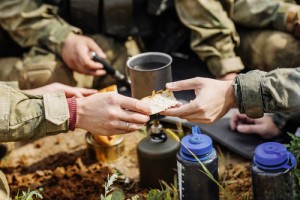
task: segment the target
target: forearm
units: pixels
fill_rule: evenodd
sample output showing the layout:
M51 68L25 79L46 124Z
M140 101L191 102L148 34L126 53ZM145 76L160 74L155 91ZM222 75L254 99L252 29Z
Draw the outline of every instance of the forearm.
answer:
M262 117L264 112L296 112L300 111L300 67L295 69L280 69L274 70L268 73L256 70L243 74L238 75L235 81L234 88L235 86L235 94L240 112L246 114L252 118L257 118Z
M14 1L4 0L0 2L0 24L20 46L24 47L39 46L47 49L59 55L60 55L63 44L65 39L70 32L80 32L80 30L73 27L68 24L62 19L58 16L57 12L57 8L46 4L40 4L39 1L25 0L16 0Z
M292 20L293 13L296 15L297 12L299 12L299 6L295 4L289 3L282 1L271 1L265 0L256 2L252 0L237 0L234 5L234 11L233 18L234 22L240 25L248 27L259 28L263 27L268 28L272 27L278 30L285 31L289 31L287 25L287 20Z
M44 136L68 131L69 121L69 111L68 106L64 92L52 93L47 93L42 96L34 96L30 95L10 86L6 83L0 81L0 91L1 103L2 105L0 109L0 141L12 141L34 139Z
M180 0L176 0L176 9L181 21L192 31L191 43L191 47L196 54L204 61L206 61L211 72L217 77L225 75L225 74L242 70L244 67L239 57L237 57L234 51L235 46L239 44L239 38L237 34L233 23L223 8L219 1L212 1L194 0L188 1Z

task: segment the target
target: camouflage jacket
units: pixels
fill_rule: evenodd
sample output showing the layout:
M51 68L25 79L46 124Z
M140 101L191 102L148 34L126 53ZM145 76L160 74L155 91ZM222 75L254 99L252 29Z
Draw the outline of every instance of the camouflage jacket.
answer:
M254 70L249 72L245 74L241 74L236 77L233 85L235 89L235 94L237 101L238 107L240 112L243 113L252 118L257 118L262 117L264 112L300 112L300 67L293 69L277 69L270 72L263 72L258 70Z
M38 46L42 48L45 48L54 53L60 55L63 43L68 34L72 31L78 33L82 32L76 28L71 26L58 16L58 12L57 8L47 4L43 4L43 1L35 0L0 0L0 24L3 29L6 30L16 43L22 47L27 47Z
M55 134L68 131L69 115L69 111L67 101L64 92L50 93L46 93L40 96L35 96L27 94L17 89L17 84L13 82L0 82L0 141L3 142L21 140L26 140L35 139L43 136Z
M295 9L295 5L290 3L286 3L287 0L263 0L259 1L247 0L213 0L209 1L205 0L175 0L176 4L175 4L178 15L180 19L188 28L192 30L190 46L193 50L200 58L202 60L206 62L209 69L214 76L219 77L228 73L241 71L244 67L240 57L236 55L235 48L239 45L240 41L235 25L239 25L250 28L270 28L282 31L286 31L286 10Z

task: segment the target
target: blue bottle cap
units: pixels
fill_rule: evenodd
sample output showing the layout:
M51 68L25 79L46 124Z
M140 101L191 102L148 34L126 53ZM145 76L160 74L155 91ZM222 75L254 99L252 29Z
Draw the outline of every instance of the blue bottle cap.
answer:
M192 134L184 137L181 142L182 142L181 148L179 153L181 157L182 157L187 160L194 161L196 160L191 153L192 152L198 157L204 156L208 154L213 151L212 141L210 137L206 135L202 134L198 126L193 126L192 129ZM199 160L204 160L210 158L206 156L204 159L203 157ZM187 150L189 149L190 151Z
M274 170L284 168L290 168L294 166L294 156L289 152L287 150L285 146L279 143L275 142L266 142L256 147L253 160L256 165L261 168L266 169L270 169ZM291 158L292 164L290 165L288 164L290 160Z

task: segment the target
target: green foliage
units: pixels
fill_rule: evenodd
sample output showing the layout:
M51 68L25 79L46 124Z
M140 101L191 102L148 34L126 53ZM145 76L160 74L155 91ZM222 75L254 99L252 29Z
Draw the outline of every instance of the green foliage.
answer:
M115 189L112 186L115 181L116 181L118 176L117 174L114 174L111 176L110 177L108 173L108 176L107 181L104 186L105 188L105 193L103 196L101 193L101 200L111 200L112 196L111 193L109 196L109 192L110 193Z
M33 197L40 198L38 199L43 199L43 196L38 192L40 191L30 191L30 190L29 188L27 192L23 191L22 190L22 194L19 194L19 191L18 193L14 198L14 200L33 200Z
M177 179L175 175L174 180L174 185L169 185L165 182L161 180L161 190L157 189L153 189L148 192L148 194L145 194L143 199L150 200L177 200L178 198L177 185ZM105 193L103 196L101 193L101 200L125 200L125 198L124 191L120 189L116 189L112 187L113 183L117 180L118 174L114 174L111 176L108 175L107 183L105 183ZM126 200L138 200L140 196L136 195L132 197L131 198Z
M288 144L286 145L288 149L291 153L293 153L297 160L298 161L299 161L300 153L300 138L292 134L288 133L288 134L291 138L290 144Z
M296 187L296 198L294 199L300 199L300 172L299 165L300 159L299 161L300 155L300 138L292 134L288 133L288 134L291 138L291 139L290 143L286 145L288 149L295 157L297 161L297 164L294 170L295 181Z
M114 189L116 188L112 187L114 183L117 179L119 174L115 173L111 176L108 175L107 182L104 186L105 188L105 193L103 196L101 193L101 200L124 200L125 198L125 196L123 190L119 189ZM132 197L131 200L136 200L140 197L137 195L136 195Z
M136 195L132 197L132 200L138 200L139 196L137 195Z
M157 189L153 189L148 192L149 193L145 195L146 200L175 200L179 199L178 195L177 186L177 180L176 175L174 179L174 184L172 185L168 185L166 182L162 181L161 182L161 190Z
M118 190L114 190L111 195L111 200L120 200L125 199L125 196L123 191L119 189Z

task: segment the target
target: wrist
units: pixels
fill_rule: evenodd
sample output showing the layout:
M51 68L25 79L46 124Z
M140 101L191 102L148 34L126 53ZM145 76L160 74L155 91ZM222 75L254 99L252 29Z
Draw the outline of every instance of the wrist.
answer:
M77 117L76 128L83 128L82 124L84 124L83 119L84 119L83 115L84 117L84 106L85 108L84 103L84 98L77 98Z
M235 94L235 90L234 86L233 81L226 81L228 84L228 88L227 92L229 100L229 104L230 108L238 107L237 106L237 100Z
M77 104L76 97L72 97L67 99L69 111L69 130L74 131L77 123Z

